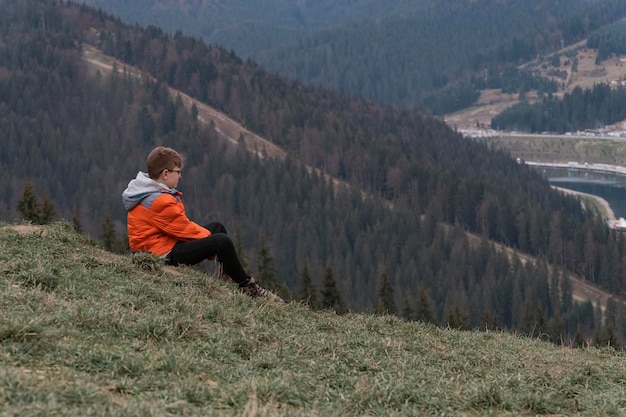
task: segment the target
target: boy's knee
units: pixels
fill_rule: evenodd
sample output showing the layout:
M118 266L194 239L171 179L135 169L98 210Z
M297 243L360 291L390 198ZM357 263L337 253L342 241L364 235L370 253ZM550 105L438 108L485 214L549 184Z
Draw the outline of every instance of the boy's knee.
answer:
M210 236L210 240L211 239L219 245L219 247L230 247L230 246L234 247L234 243L230 236L224 233L215 233Z
M212 222L211 222L204 227L212 233L212 234L216 234L220 233L227 234L227 231L225 227L222 223L216 221Z

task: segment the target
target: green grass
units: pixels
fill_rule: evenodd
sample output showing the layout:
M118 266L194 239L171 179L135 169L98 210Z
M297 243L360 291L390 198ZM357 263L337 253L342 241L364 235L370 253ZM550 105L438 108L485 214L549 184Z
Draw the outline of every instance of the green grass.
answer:
M444 330L429 325L404 321L396 317L309 311L307 307L295 302L282 306L240 295L232 285L191 268L166 269L151 256L119 256L102 251L88 239L73 232L70 225L62 222L40 229L18 232L10 225L0 225L0 359L0 416L416 416L479 416L554 415L617 416L626 414L626 357L611 349L570 349L498 332Z
M532 135L526 136L521 134L513 136L507 135L480 140L495 148L506 150L514 157L518 157L527 161L538 162L567 162L572 161L582 163L588 163L626 166L626 142L620 138L604 138L586 137L582 138L569 136Z

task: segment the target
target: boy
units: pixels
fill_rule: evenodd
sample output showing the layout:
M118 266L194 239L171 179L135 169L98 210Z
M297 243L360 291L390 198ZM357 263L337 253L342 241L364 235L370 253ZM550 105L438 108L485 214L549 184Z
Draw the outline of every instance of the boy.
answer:
M127 221L129 241L131 251L147 251L164 259L167 264L176 265L182 264L191 265L196 264L205 259L217 259L222 263L224 272L236 283L242 292L253 297L266 297L283 304L282 299L263 287L245 272L238 257L233 243L222 224L215 222L203 227L187 218L181 197L182 193L176 189L183 172L183 156L173 149L165 147L155 147L146 159L147 173L140 171L135 179L131 180L122 195L123 204L128 212Z

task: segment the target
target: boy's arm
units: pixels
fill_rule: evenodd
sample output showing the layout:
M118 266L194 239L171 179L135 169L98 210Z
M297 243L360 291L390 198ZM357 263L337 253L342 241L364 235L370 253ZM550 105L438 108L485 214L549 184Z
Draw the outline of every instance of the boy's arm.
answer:
M152 209L154 214L152 221L155 227L167 234L179 240L186 241L210 236L211 232L188 219L184 210L184 206L181 202L170 196L162 196L153 202Z

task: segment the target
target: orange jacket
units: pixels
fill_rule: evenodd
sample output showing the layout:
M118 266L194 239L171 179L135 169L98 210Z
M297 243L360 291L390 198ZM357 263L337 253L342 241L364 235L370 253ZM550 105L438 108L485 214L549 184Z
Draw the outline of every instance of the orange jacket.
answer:
M147 251L161 257L166 256L178 241L188 241L206 237L211 235L210 231L187 218L181 197L182 193L174 189L170 189L152 180L145 173L140 172L135 179L131 181L122 195L124 204L128 212L127 220L130 249L134 251Z

